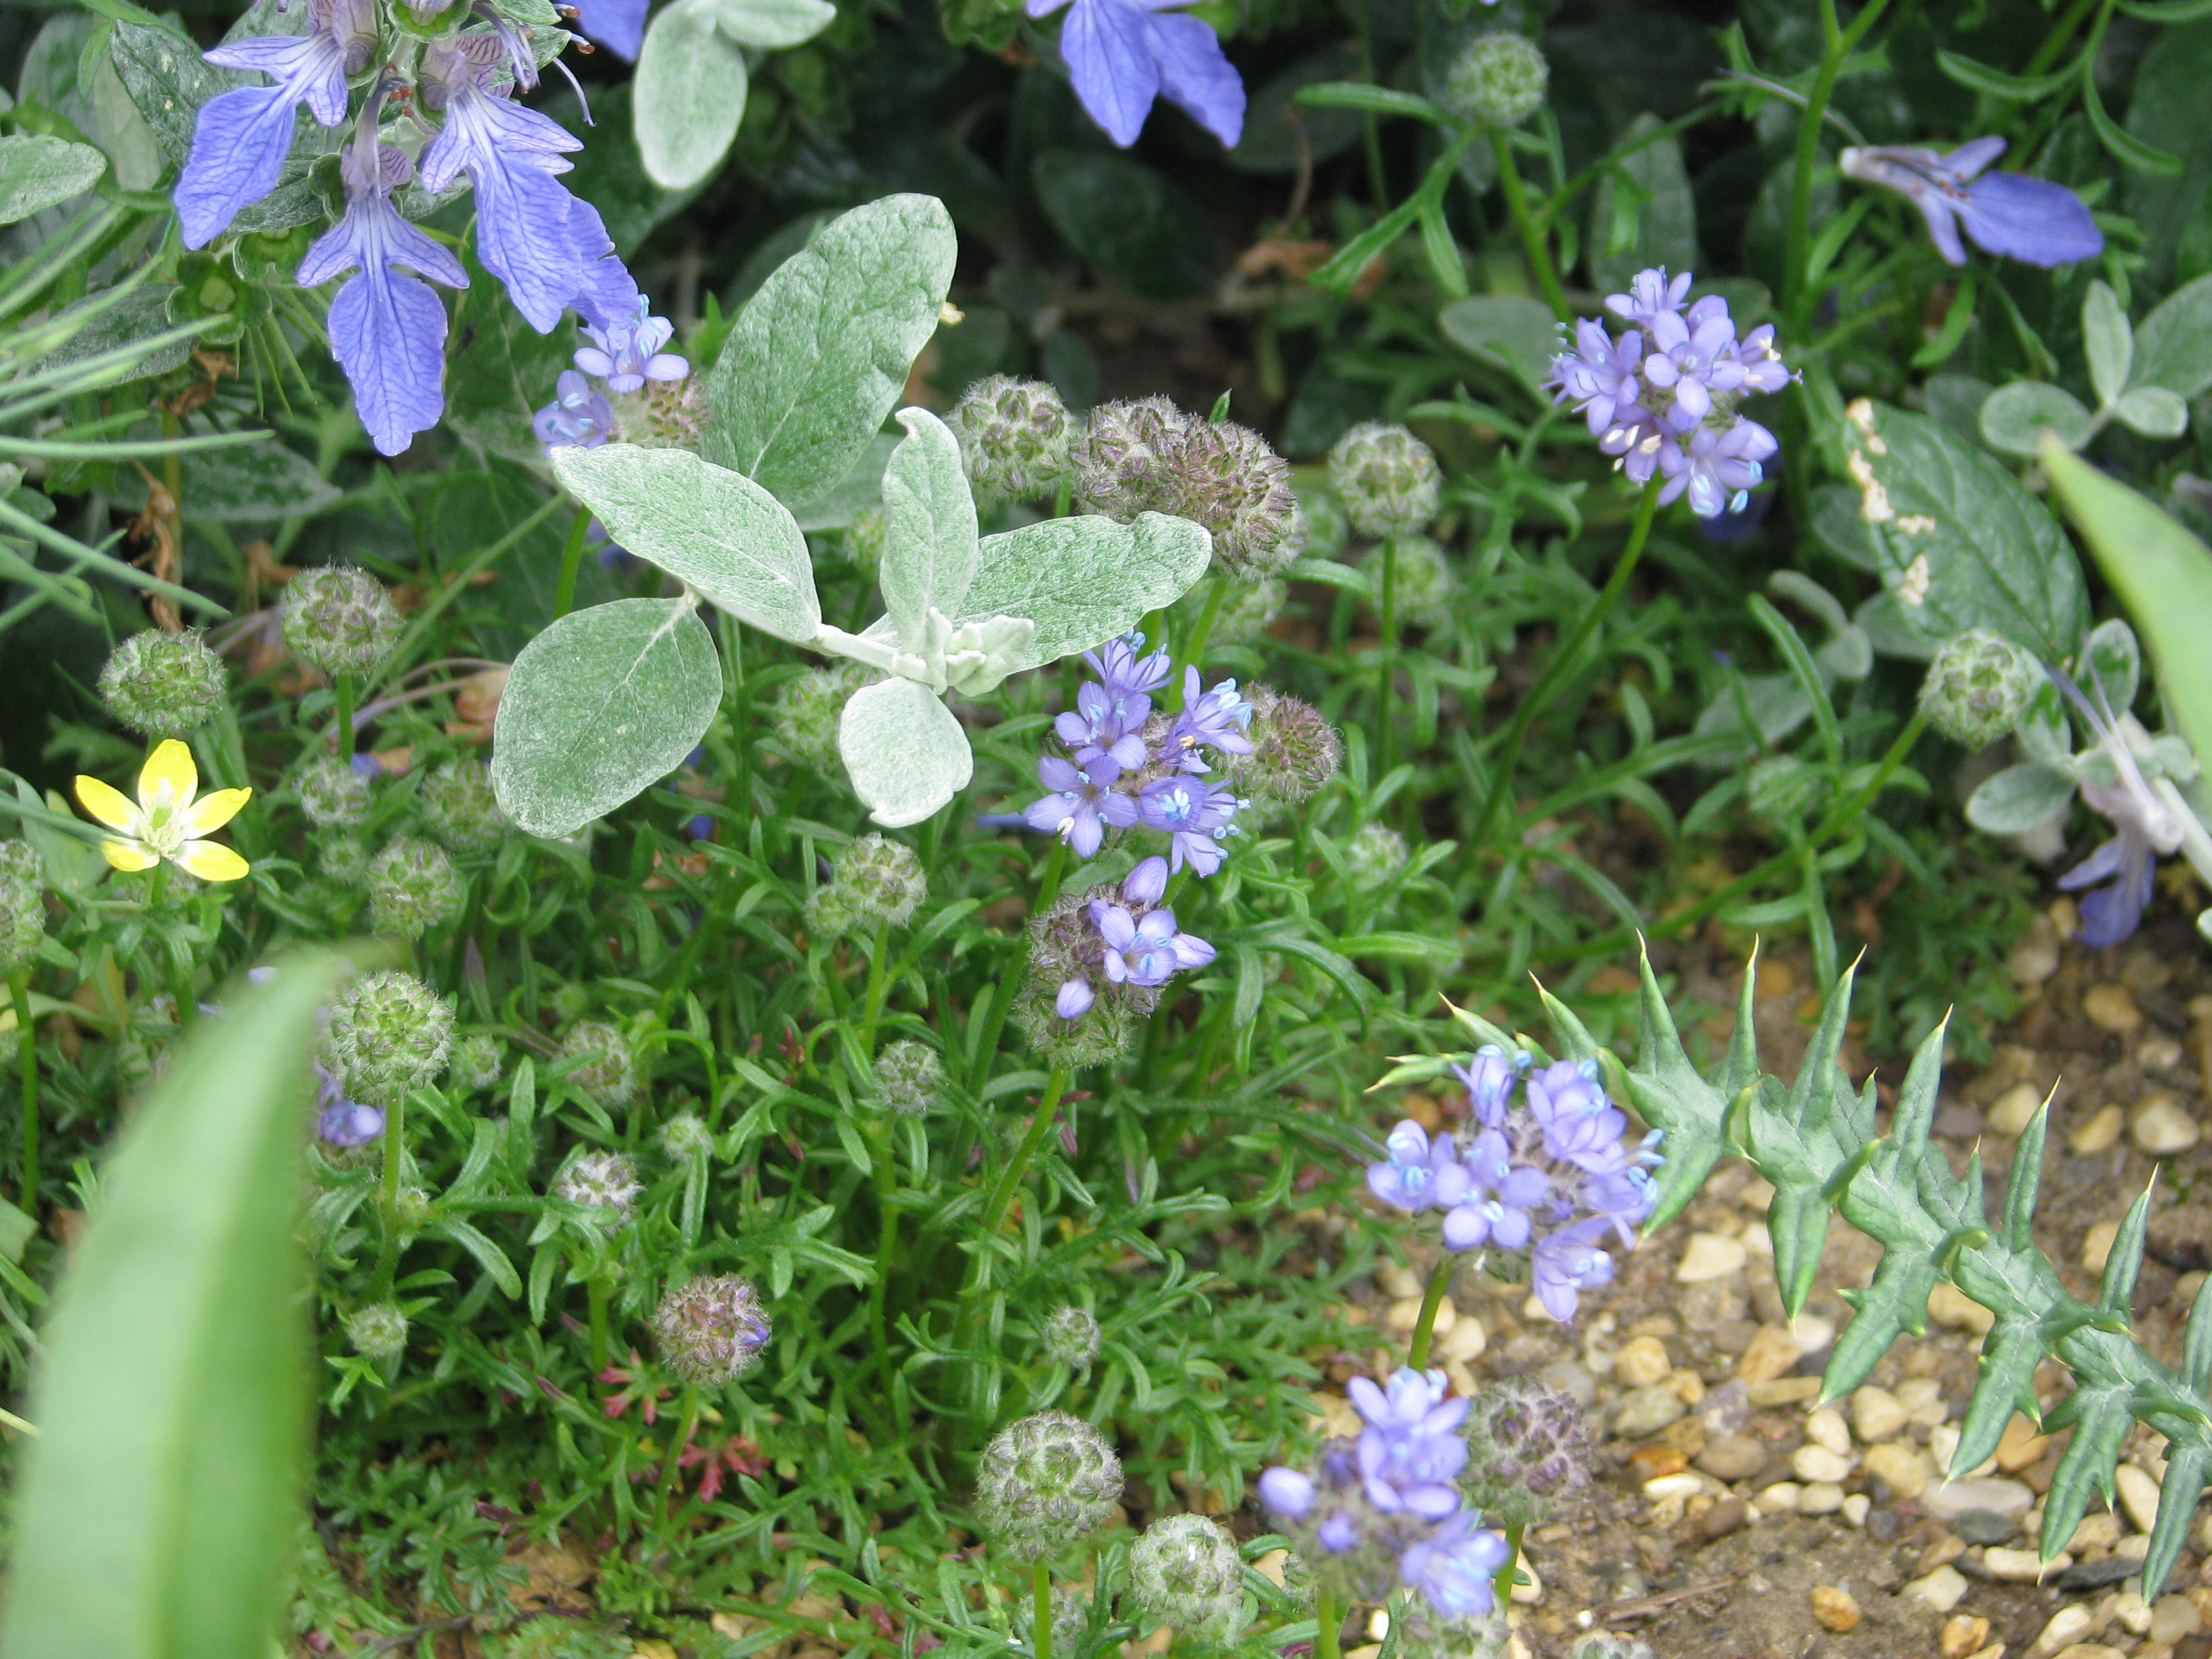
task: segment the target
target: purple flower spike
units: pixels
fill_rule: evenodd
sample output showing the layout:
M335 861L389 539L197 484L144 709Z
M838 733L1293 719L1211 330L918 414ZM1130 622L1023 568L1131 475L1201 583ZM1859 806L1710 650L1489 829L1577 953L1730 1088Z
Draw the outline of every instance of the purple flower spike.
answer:
M276 186L294 137L295 111L304 102L319 125L332 128L344 120L348 101L347 76L365 67L377 41L373 0L309 0L307 33L246 38L204 52L205 60L224 67L261 71L272 77L269 86L238 88L218 94L201 106L189 155L173 196L185 247L200 249L222 233L242 209L268 195Z
M614 414L605 397L593 390L581 372L568 368L557 376L556 400L534 412L533 430L548 449L560 446L596 447L610 441Z
M1061 983L1055 998L1055 1013L1062 1020L1073 1020L1087 1012L1096 1001L1096 994L1088 981L1079 978L1072 978Z
M1164 684L1172 672L1170 654L1164 648L1140 657L1146 641L1142 632L1133 631L1111 641L1097 650L1085 653L1084 660L1098 677L1109 700L1152 693Z
M1265 1470L1255 1485L1260 1501L1273 1514L1291 1522L1304 1521L1311 1511L1317 1496L1313 1479L1300 1471L1279 1466Z
M1224 680L1211 691L1200 695L1199 670L1194 665L1185 669L1184 708L1170 726L1164 746L1170 758L1178 758L1184 770L1200 774L1211 769L1198 752L1201 744L1225 753L1240 755L1253 752L1249 740L1243 735L1254 715L1253 706L1238 695L1235 679Z
M623 394L639 390L647 379L663 381L682 380L690 373L685 358L660 350L674 335L672 323L651 314L648 300L640 295L633 314L609 325L587 325L583 331L592 343L574 352L575 365L586 373L605 380L611 390Z
M1608 1231L1613 1224L1605 1217L1593 1217L1557 1230L1537 1244L1531 1261L1534 1292L1550 1316L1563 1323L1571 1322L1577 1310L1579 1291L1608 1284L1614 1274L1612 1259L1594 1243Z
M1644 362L1643 337L1638 330L1630 329L1616 341L1610 338L1599 321L1585 319L1576 323L1575 351L1560 353L1553 362L1553 377L1564 396L1575 401L1583 410L1592 436L1601 436L1615 424L1639 423L1650 416L1638 401L1644 386L1638 374Z
M1415 1212L1431 1206L1449 1208L1462 1202L1469 1189L1468 1173L1455 1157L1449 1135L1440 1133L1431 1139L1418 1122L1407 1118L1395 1126L1385 1143L1387 1160L1368 1165L1366 1177L1369 1188L1379 1200L1397 1209Z
M1626 1128L1626 1117L1611 1104L1590 1068L1561 1061L1531 1075L1526 1084L1530 1115L1541 1131L1547 1152L1553 1158L1595 1174L1623 1167L1626 1154L1619 1139Z
M1670 310L1659 314L1650 325L1651 352L1644 363L1644 377L1652 386L1671 391L1674 399L1668 424L1684 431L1711 412L1713 392L1733 391L1744 382L1744 367L1735 360L1735 332L1724 305L1711 309L1700 301L1694 325Z
M1711 518L1729 508L1741 512L1747 506L1749 490L1764 480L1763 462L1775 453L1778 447L1771 433L1754 421L1741 419L1724 432L1701 427L1684 441L1667 441L1660 446L1656 462L1667 478L1658 497L1662 504L1687 494L1692 511L1702 518Z
M441 416L446 312L430 287L393 269L400 264L449 287L467 288L467 275L452 252L398 215L390 193L411 175L412 167L401 150L376 142L377 99L373 96L362 114L361 136L349 148L340 166L348 204L342 221L312 245L295 276L301 287L313 288L358 266L331 301L328 323L332 350L354 389L357 414L380 454L397 455L408 448L415 434L434 426Z
M1605 301L1606 308L1629 323L1643 328L1650 328L1660 316L1678 314L1692 284L1693 273L1685 271L1669 278L1664 267L1646 270L1632 279L1629 293L1609 295Z
M1102 756L1080 767L1063 758L1048 756L1038 760L1039 779L1052 793L1032 804L1023 815L1030 828L1057 833L1079 855L1086 859L1097 854L1106 826L1124 827L1135 820L1135 805L1128 796L1112 790L1121 768L1109 757Z
M1510 1060L1494 1046L1486 1045L1475 1054L1472 1065L1450 1068L1468 1091L1470 1113L1475 1121L1486 1127L1495 1128L1504 1123L1507 1102L1528 1059L1520 1052Z
M1419 1372L1407 1367L1395 1373L1384 1389L1361 1376L1347 1385L1352 1401L1367 1423L1356 1443L1359 1470L1367 1500L1385 1514L1408 1513L1425 1521L1438 1521L1459 1508L1460 1498L1454 1481L1469 1455L1461 1428L1470 1407L1468 1399L1449 1397L1442 1371Z
M1117 145L1126 148L1136 141L1156 98L1164 94L1229 147L1234 148L1240 137L1247 99L1240 79L1223 52L1218 36L1200 18L1168 14L1167 9L1188 0L1074 0L1061 33L1060 46L1075 90L1086 110ZM1027 0L1027 15L1038 19L1059 9L1067 0Z
M1164 897L1170 873L1166 860L1156 854L1140 860L1124 880L1121 890L1125 902L1131 904L1149 906L1158 903Z
M1226 854L1214 837L1218 832L1232 832L1232 819L1243 804L1228 788L1214 788L1180 776L1158 781L1144 787L1135 804L1138 822L1170 834L1170 865L1177 870L1188 862L1202 877L1212 875Z
M1079 688L1076 709L1058 714L1054 724L1056 735L1073 750L1078 764L1086 764L1104 756L1124 770L1143 766L1149 753L1141 732L1151 711L1151 697L1139 691L1116 696L1097 682L1085 682Z
M1407 1547L1400 1559L1400 1577L1404 1583L1419 1589L1437 1612L1449 1619L1476 1619L1490 1613L1494 1601L1493 1579L1508 1559L1510 1550L1502 1534L1480 1527L1473 1511L1453 1515L1435 1533Z
M1844 175L1900 191L1922 212L1932 240L1944 259L1956 267L1966 261L1959 228L1984 251L2046 268L2095 257L2104 247L2104 237L2080 196L2064 185L2012 173L1984 171L2008 147L2005 138L1991 136L1973 140L1947 155L1911 145L1846 148L1838 163Z
M1514 1165L1506 1137L1498 1129L1488 1129L1478 1135L1465 1163L1467 1200L1451 1209L1443 1220L1443 1238L1448 1249L1466 1249L1490 1244L1506 1250L1526 1248L1532 1233L1531 1212L1551 1195L1551 1182L1542 1170L1528 1165Z

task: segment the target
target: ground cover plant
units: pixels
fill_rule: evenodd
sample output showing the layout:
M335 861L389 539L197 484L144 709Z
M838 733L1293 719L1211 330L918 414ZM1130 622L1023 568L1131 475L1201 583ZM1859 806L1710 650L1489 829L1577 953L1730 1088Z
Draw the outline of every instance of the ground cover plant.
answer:
M2212 948L2212 560L2203 434L2212 379L2212 144L2197 119L2212 13L2195 0L1767 4L865 3L260 0L244 15L91 1L2 14L0 357L0 948L13 1098L0 1123L0 1364L9 1474L4 1651L678 1656L1187 1651L1631 1655L1606 1618L1538 1619L1537 1540L1571 1539L1624 1468L1659 1527L1784 1500L1652 1440L1705 1384L1662 1363L1651 1429L1534 1335L1613 1362L1611 1311L1673 1224L1759 1182L1775 1317L1820 1406L1876 1391L1934 1309L1973 1308L1980 1354L1936 1469L1967 1480L2026 1430L2054 1438L2033 1512L2044 1564L2124 1498L2137 1606L2185 1579L2212 1457L2212 1311L2160 1323L2137 1293L2160 1217L2200 1202L2182 1107L2133 1119L2180 1204L2143 1189L2102 1234L2093 1293L2034 1228L2057 1099L2008 1109L2002 1191L1946 1124L1946 1064L2004 1064L2041 994L2021 953ZM1921 1494L1816 1441L1802 1513L1915 1514ZM1872 1242L1844 1318L1802 1322L1842 1237ZM1759 957L1811 985L1762 1069ZM1702 952L1744 964L1714 997Z

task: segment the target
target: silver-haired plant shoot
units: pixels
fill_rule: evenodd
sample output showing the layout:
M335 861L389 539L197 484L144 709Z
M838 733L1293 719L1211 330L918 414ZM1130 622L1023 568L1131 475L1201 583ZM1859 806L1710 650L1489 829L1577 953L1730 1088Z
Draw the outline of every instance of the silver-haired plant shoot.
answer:
M2208 1659L2212 1630L2212 186L2211 0L27 0L0 13L0 1657L86 1659Z

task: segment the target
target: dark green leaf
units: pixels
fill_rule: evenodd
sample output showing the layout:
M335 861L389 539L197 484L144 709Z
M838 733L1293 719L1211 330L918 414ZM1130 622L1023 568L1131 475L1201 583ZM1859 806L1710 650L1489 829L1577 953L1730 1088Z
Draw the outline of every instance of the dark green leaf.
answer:
M1030 168L1038 199L1060 236L1106 279L1149 299L1168 300L1188 297L1209 289L1220 270L1212 231L1200 203L1168 175L1123 155L1056 149L1038 156Z

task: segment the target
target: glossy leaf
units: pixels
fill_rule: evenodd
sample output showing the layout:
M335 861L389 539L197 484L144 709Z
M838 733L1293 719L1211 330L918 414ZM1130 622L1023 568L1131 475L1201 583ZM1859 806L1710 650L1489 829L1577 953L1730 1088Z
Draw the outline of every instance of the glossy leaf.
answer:
M2134 386L2163 387L2188 399L2212 386L2212 273L2187 283L2170 295L2145 318L2136 337Z
M1624 291L1638 271L1657 265L1677 270L1694 268L1698 263L1697 216L1680 141L1672 136L1638 143L1662 124L1649 113L1639 116L1621 132L1619 145L1638 145L1603 173L1593 195L1589 227L1589 264L1592 286L1601 294Z

